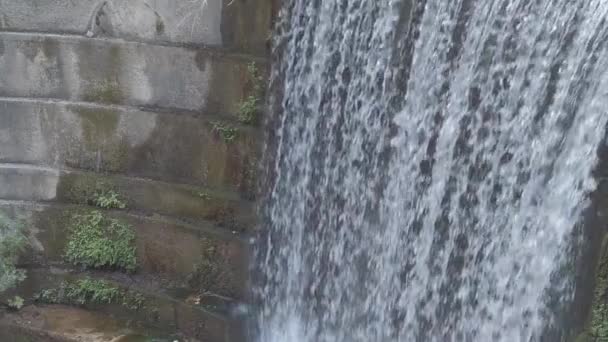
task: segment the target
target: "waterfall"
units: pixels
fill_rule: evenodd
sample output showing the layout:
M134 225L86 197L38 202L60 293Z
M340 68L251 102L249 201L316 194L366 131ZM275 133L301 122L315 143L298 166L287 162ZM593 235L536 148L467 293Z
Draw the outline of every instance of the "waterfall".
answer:
M254 294L259 307L255 323L258 342L512 341L539 341L547 331L560 325L558 316L574 298L572 260L576 254L583 211L590 205L589 195L597 186L592 174L608 120L608 1L594 0L285 0L277 25L272 66L269 131L265 154L266 170L260 232L255 244Z

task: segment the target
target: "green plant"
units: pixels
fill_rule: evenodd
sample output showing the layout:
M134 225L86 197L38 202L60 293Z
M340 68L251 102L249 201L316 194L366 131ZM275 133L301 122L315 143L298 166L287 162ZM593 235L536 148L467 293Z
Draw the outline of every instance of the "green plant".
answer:
M259 99L254 95L249 95L239 104L239 108L238 117L239 121L246 124L250 124L255 121L256 115L258 109L258 105Z
M236 138L238 130L234 127L222 122L216 121L211 123L212 125L213 131L219 134L225 142L232 142Z
M0 213L0 293L12 288L25 279L25 272L16 267L17 260L20 254L24 251L27 244L27 240L22 231L22 226Z
M144 306L145 302L145 297L139 293L131 291L123 290L106 281L87 278L71 282L63 282L56 288L46 289L37 294L35 298L38 302L49 304L82 305L119 304L128 309L133 310L138 310Z
M123 290L106 281L87 278L70 282L63 282L56 288L43 290L36 296L36 300L43 303L52 304L80 305L103 304L119 304L128 309L133 310L138 310L145 305L145 297L141 294L137 292L127 290Z
M83 215L74 215L71 220L70 233L65 254L66 260L75 265L79 265L90 268L98 268L121 269L131 272L135 271L137 266L135 240L135 235L131 226L116 219L106 218L100 211L94 211Z
M198 197L205 200L210 200L212 198L210 194L206 191L199 191L197 194Z
M122 199L118 193L111 189L109 190L99 190L94 193L93 203L97 206L104 209L126 209L126 202Z
M107 181L98 179L97 177L91 176L84 176L69 180L73 183L70 184L68 194L71 199L81 203L106 209L125 209L127 205L126 201L122 195L115 189L115 186Z
M263 96L263 78L260 73L255 62L252 62L247 65L248 75L252 86L252 90L251 94L247 95L243 101L239 104L238 115L239 121L246 124L251 124L255 122L259 105Z
M15 296L14 298L8 300L7 303L8 307L13 310L20 310L24 305L24 300L23 298L19 296Z
M76 286L69 287L66 295L70 298L74 299L77 302L83 304L87 302L102 304L109 304L115 301L120 294L119 289L104 281L94 280L86 278L88 279L79 280L76 284Z
M146 299L143 295L139 293L123 292L122 299L122 306L127 308L131 310L138 310L146 305L145 304Z

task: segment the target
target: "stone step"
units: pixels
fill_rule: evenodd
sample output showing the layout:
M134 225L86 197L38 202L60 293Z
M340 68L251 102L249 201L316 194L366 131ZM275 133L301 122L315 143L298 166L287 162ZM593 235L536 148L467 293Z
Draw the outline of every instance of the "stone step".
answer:
M50 98L64 100L188 110L202 113L237 114L239 103L251 93L251 76L247 67L250 61L204 49L152 45L112 39L102 39L71 36L0 32L0 84L0 96L15 97Z
M80 0L75 2L71 0L3 0L0 16L0 29L15 31L29 31L79 34L85 36L106 36L123 38L129 40L217 46L263 55L266 50L266 42L269 36L271 14L278 6L271 1L264 0L248 1L204 0L157 0L153 1L135 0Z
M19 311L0 314L0 340L9 342L98 342L145 341L152 340L160 342L186 341L177 337L163 338L151 333L148 329L130 326L127 322L103 314L69 306L57 305L39 307L34 305L25 307Z
M137 262L136 274L153 276L164 279L172 279L180 283L182 287L196 288L200 279L204 280L209 291L222 295L235 298L243 298L246 292L248 243L234 235L210 226L191 225L158 216L147 217L119 211L102 211L103 216L129 223L134 230ZM42 204L37 203L4 201L0 203L0 209L11 217L19 219L23 224L30 242L28 250L23 259L23 263L29 267L45 265L61 264L65 262L65 253L70 240L70 230L75 216L90 213L94 208L78 205ZM201 292L207 290L200 287Z
M69 170L61 170L24 164L0 164L0 183L6 185L0 188L0 200L54 202L69 204L79 204L97 206L102 205L99 201L112 195L117 195L117 203L110 205L133 212L146 215L159 214L195 224L207 225L211 223L229 231L241 233L251 230L256 223L252 202L241 200L236 193L216 191L207 188L181 184L168 183L146 179Z
M237 125L214 118L203 118L184 115L151 112L122 106L104 106L82 103L61 102L33 99L0 98L0 122L4 123L4 129L0 128L0 162L29 164L90 170L98 172L119 173L131 176L149 178L171 182L186 183L240 192L251 195L257 166L257 155L262 139L258 131L250 127Z
M240 341L243 318L234 307L221 311L211 309L203 302L193 300L193 296L185 298L174 297L168 294L166 289L158 288L155 280L148 278L137 279L138 277L118 273L84 272L60 268L28 269L27 277L17 290L12 290L1 296L0 301L5 302L10 298L19 296L25 299L26 304L44 305L46 303L56 301L62 304L75 306L79 309L87 309L124 322L130 322L130 327L140 332L146 331L158 336L179 334L189 339L208 341ZM98 302L88 299L81 303L67 302L60 296L65 294L55 290L61 289L62 284L76 285L83 280L96 284L102 283L120 291L118 297L110 303ZM45 298L41 300L40 294L46 293Z

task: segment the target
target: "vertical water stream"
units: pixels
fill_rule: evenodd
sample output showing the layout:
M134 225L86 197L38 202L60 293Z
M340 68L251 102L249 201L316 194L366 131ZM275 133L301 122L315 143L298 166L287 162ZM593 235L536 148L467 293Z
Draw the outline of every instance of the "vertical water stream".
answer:
M546 330L557 324L556 315L573 297L571 259L577 248L575 231L595 185L592 173L608 119L608 2L601 0L285 0L278 25L273 65L270 134L266 149L267 169L261 233L255 247L256 268L255 295L261 306L256 322L260 342L505 341L538 341Z

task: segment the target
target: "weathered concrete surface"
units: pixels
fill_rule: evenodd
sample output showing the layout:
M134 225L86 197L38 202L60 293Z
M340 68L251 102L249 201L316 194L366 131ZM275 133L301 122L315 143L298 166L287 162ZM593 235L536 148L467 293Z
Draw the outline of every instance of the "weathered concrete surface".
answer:
M110 190L119 195L129 211L146 215L159 214L180 219L187 222L205 224L214 224L231 232L244 232L251 229L254 221L253 203L239 199L234 193L219 192L200 187L155 181L145 179L76 171L63 170L19 164L0 164L0 184L7 184L0 188L0 199L19 201L37 201L46 202L51 201L68 204L95 205L96 195Z
M215 229L210 225L205 226L201 225L194 226L158 217L146 217L119 212L108 212L104 214L128 223L133 227L136 237L138 273L155 275L172 279L187 286L186 281L197 272L197 266L204 261L224 267L231 280L224 284L224 292L236 298L244 295L246 282L245 278L247 267L246 242L235 238L228 232L224 233ZM33 266L63 263L66 246L68 242L70 226L74 215L87 213L92 209L85 206L63 205L44 205L31 203L0 202L0 209L23 221L30 243L30 249L22 262ZM214 248L218 251L213 260L208 260L208 248Z
M126 339L126 337L145 336L140 334L142 329L132 329L127 322L115 319L105 315L77 308L58 305L42 307L29 306L16 313L5 315L0 322L0 340L15 342L53 342L57 341L66 342L109 342L120 341L120 338Z
M266 56L269 49L272 30L272 20L277 14L279 7L279 0L224 0L224 2L230 1L231 5L224 6L222 18L223 17L221 30L224 43L225 46L241 51L244 51L258 55Z
M26 31L77 34L90 37L116 37L130 40L218 46L250 53L264 54L266 42L269 36L270 24L270 16L273 6L270 1L262 0L255 1L231 0L90 0L0 0L0 30L11 31Z
M214 191L206 188L120 176L99 174L90 172L64 171L60 173L60 183L57 187L55 200L64 203L93 204L95 193L100 191L111 190L117 193L126 202L127 210L145 214L151 214L155 213L169 216L196 223L203 221L215 224L219 227L232 231L243 232L249 230L254 221L253 203L241 200L234 193ZM0 175L3 168L0 164ZM34 197L27 200L36 200Z
M210 51L124 42L123 41L47 35L34 35L19 33L0 33L0 92L0 96L46 98L91 102L189 110L208 114L237 113L238 101L246 96L247 60L214 53Z
M24 165L5 164L0 167L0 184L3 184L0 188L0 198L22 200L34 199L43 201L48 200L52 200L56 198L56 191L59 181L59 171L48 168Z
M136 294L143 298L142 306L138 308L132 308L119 304L104 304L86 303L76 310L86 309L89 314L93 312L99 313L97 322L105 322L109 319L129 323L120 329L114 326L104 331L109 334L139 333L158 336L165 336L177 333L196 340L213 342L238 341L242 334L240 324L226 315L210 311L199 305L194 305L184 300L175 298L163 293L149 292L142 288L128 278L124 277L108 280L112 275L74 273L74 270L56 268L29 269L27 278L19 289L0 297L1 302L16 295L26 298L32 298L43 290L57 288L63 282L73 283L81 279L103 280L115 287L124 290L128 290L131 295ZM45 306L41 309L57 307L68 309L63 306ZM40 331L40 326L29 326ZM8 321L13 323L14 315ZM2 336L0 331L0 341L4 341ZM73 325L73 329L80 328ZM6 318L1 322L7 322ZM27 309L39 310L34 308Z
M214 123L192 116L148 112L130 108L35 101L8 100L0 98L0 162L30 164L61 168L66 167L104 172L119 173L135 176L244 192L251 192L255 170L258 141L255 131L245 128L239 128L234 141L226 142L214 128Z

